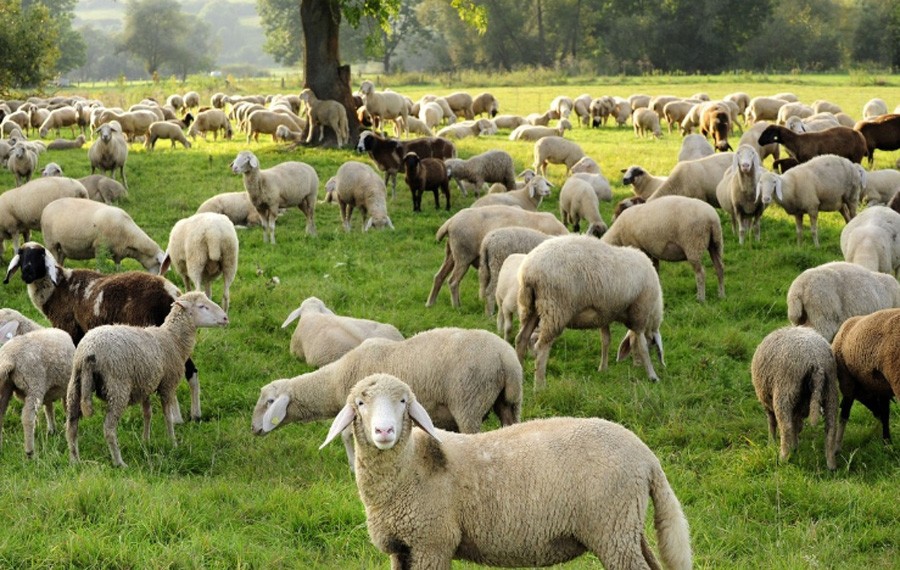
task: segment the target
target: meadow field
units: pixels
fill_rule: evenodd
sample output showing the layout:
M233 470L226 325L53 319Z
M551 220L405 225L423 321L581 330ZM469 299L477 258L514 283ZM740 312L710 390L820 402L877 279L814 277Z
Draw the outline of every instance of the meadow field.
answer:
M64 434L47 435L40 418L34 460L22 453L21 403L13 402L3 422L4 443L0 455L0 568L112 568L353 569L389 568L388 558L369 543L363 508L341 444L318 450L330 421L286 425L262 438L251 434L250 419L261 385L312 370L287 351L293 326L282 330L281 323L306 297L317 296L338 313L393 323L406 337L437 326L496 329L477 296L477 277L470 271L461 285L462 308L452 309L446 287L428 310L424 304L445 250L433 235L446 218L473 201L453 187L451 212L433 209L426 195L422 212L413 214L410 194L402 178L388 208L396 230L361 232L362 220L354 217L352 233L342 231L337 205L320 203L316 211L317 238L305 235L303 214L293 209L277 220L277 245L264 244L260 228L240 230L240 266L231 294L230 326L200 332L194 358L201 372L203 420L176 426L177 448L169 444L156 400L150 442L141 441L141 409L130 407L117 429L126 469L113 468L102 433L103 405L80 423L81 464L70 465ZM767 333L787 324L785 296L791 282L802 270L841 258L839 236L844 223L838 212L820 215L820 248L813 247L807 220L802 245L796 246L793 220L775 204L763 216L761 241L740 245L723 213L726 298L717 298L714 273L707 258L707 303L696 302L694 274L686 263L663 263L659 272L666 306L661 330L667 367L656 366L661 382L649 382L641 367L611 362L608 371L599 373L599 333L569 330L555 344L549 357L546 391L532 393L533 359L526 359L523 419L563 415L606 418L630 428L657 454L688 519L697 569L891 569L900 566L900 504L897 500L900 461L896 446L883 445L879 423L858 403L853 409L835 473L825 468L823 424L803 429L799 449L788 463L778 462L778 445L768 441L766 416L751 386L749 364L756 346ZM265 167L287 160L306 161L318 170L321 200L325 183L345 160L371 160L350 150L304 149L289 151L266 136L250 144L238 133L231 142L197 140L191 149L170 150L163 140L152 153L133 143L126 168L131 196L119 204L164 248L172 225L213 194L244 189L228 165L240 150L252 149ZM856 118L867 100L881 96L892 110L900 101L897 77L738 76L611 78L559 85L527 86L487 80L469 84L379 83L417 99L424 94L492 90L505 113L542 112L556 95L708 94L715 99L737 90L756 96L791 90L805 103L827 98ZM622 184L620 171L634 163L663 176L674 166L682 137L666 133L661 140L635 138L630 126L567 131L601 167L613 186L614 202L600 204L602 216L609 224L614 203L632 192ZM67 90L121 106L196 88L205 100L221 87L206 79L185 85L167 84ZM533 143L508 141L503 130L500 135L457 142L462 158L496 147L510 152L518 170L531 166ZM70 177L90 174L86 149L46 152L39 164L56 161ZM0 304L46 322L31 304L19 276L0 288ZM253 83L233 83L235 93L299 92L299 84ZM67 266L113 271L112 261L66 262ZM602 567L588 554L563 566L574 569ZM899 153L878 152L875 168L893 167ZM548 178L560 188L565 168L551 165ZM543 203L540 210L559 213L556 193ZM12 174L0 169L0 188L13 188ZM188 387L182 382L177 396L186 411ZM626 330L618 324L611 328L615 347ZM651 515L647 517L648 537L656 545ZM213 299L221 302L221 282L213 285ZM894 405L891 418L897 426L900 415ZM481 567L456 561L453 568ZM484 429L498 428L492 415ZM131 259L123 267L140 269Z

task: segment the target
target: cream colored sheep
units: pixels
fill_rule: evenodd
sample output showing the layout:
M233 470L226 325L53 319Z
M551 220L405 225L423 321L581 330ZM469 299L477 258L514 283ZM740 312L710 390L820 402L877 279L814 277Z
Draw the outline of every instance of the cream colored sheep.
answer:
M420 105L424 105L425 103L432 102L436 103L441 108L443 119L447 119L447 124L452 124L456 122L457 118L456 114L452 110L444 97L437 96L429 94L422 97L419 102Z
M198 134L205 140L208 132L212 132L215 141L217 139L220 129L223 133L223 138L229 140L232 138L233 130L230 122L225 112L217 108L200 111L195 118L189 129L188 134L192 139L196 139Z
M497 127L501 129L515 129L520 126L528 124L525 118L519 115L504 114L506 115L495 115L492 119Z
M884 100L877 98L873 98L864 105L862 111L863 120L869 119L878 116L888 114L888 107Z
M465 92L455 92L444 96L444 98L455 115L460 116L464 116L466 120L473 120L475 115L473 106L474 102L473 97L469 94Z
M563 136L565 131L571 129L572 126L568 119L561 119L558 123L556 127L541 126L537 126L525 124L515 127L508 137L509 140L536 141L547 136Z
M345 231L351 231L351 219L354 208L359 208L364 222L363 230L367 231L372 227L380 228L387 227L395 229L387 213L386 198L386 187L380 176L367 164L355 161L346 161L338 169L335 175L326 184L326 195L332 195L337 199L340 209L343 226Z
M72 136L76 137L76 128L78 125L78 114L74 107L69 106L65 106L51 110L45 120L40 124L39 131L39 135L42 139L47 137L51 129L54 129L59 137L62 127L71 127L72 131Z
M533 211L537 211L543 199L552 193L551 188L554 186L542 176L535 176L530 179L522 189L513 190L503 193L488 194L476 200L470 207L482 207L492 205L506 205L519 207L526 210Z
M640 166L633 165L629 167L621 170L623 177L622 183L627 186L632 185L635 194L645 200L649 199L665 182L667 177L654 176Z
M36 154L23 144L16 144L11 150L5 166L15 177L15 185L18 187L31 180L37 166L38 159Z
M756 239L760 241L760 222L765 206L757 189L757 185L763 170L761 166L759 156L754 148L749 145L740 145L734 155L733 164L726 171L716 190L717 198L721 208L731 216L732 222L732 228L739 236L739 243L743 245L746 233L755 229Z
M106 109L100 113L97 121L98 127L115 120L120 126L121 132L126 139L133 142L137 136L143 135L152 123L160 120L160 116L153 112L148 110L140 110L121 112L111 109Z
M542 176L546 176L546 169L549 164L564 164L566 167L566 175L568 175L571 169L585 154L581 147L576 143L559 136L550 136L542 138L535 143L534 150L534 158L533 169Z
M349 129L346 109L340 102L332 100L319 100L311 89L305 88L299 95L300 99L306 104L308 133L306 144L311 143L317 126L319 130L319 144L324 140L324 127L329 127L335 134L338 148L343 147L349 140Z
M866 184L861 196L861 198L866 198L869 205L887 205L900 189L900 172L896 169L883 169L866 172Z
M686 100L674 100L666 104L663 109L663 117L666 121L668 125L668 132L672 135L673 126L677 125L679 130L683 135L682 128L682 123L692 108L697 104L696 101Z
M573 100L573 110L582 126L586 127L590 125L591 118L590 107L592 100L589 94L584 93Z
M684 137L678 157L678 162L689 160L694 160L715 154L715 150L706 137L699 134L689 134Z
M145 136L145 147L149 150L154 150L157 140L162 139L166 139L171 141L171 148L174 149L176 145L176 141L181 143L184 149L191 148L191 142L188 141L182 129L178 124L167 121L158 121L151 124L148 129Z
M517 314L518 280L518 272L526 253L515 253L507 256L502 265L496 279L494 297L497 309L497 316L496 323L498 334L502 334L504 340L509 341L514 318Z
M488 232L482 240L479 250L479 297L485 301L485 314L489 316L493 315L495 300L495 291L497 287L498 276L506 257L514 253L527 253L535 247L550 237L545 233L525 227L502 227Z
M464 185L467 183L472 185L476 196L480 195L485 183L503 183L508 190L516 190L515 173L513 159L506 151L497 149L484 152L466 159L452 158L445 159L444 163L447 169L448 176L455 180L464 197L469 194Z
M786 100L774 97L754 97L749 103L745 111L745 115L748 123L751 124L761 121L776 121L778 117L778 112L781 107L788 103Z
M303 131L303 126L299 118L294 115L262 109L258 109L249 114L246 120L247 141L248 145L252 140L258 141L259 134L265 134L272 135L274 140L277 129L279 125L287 126L289 129Z
M496 117L499 111L499 103L495 96L488 92L483 92L473 98L472 111L475 116L487 114L492 118Z
M365 79L360 86L359 93L362 97L365 106L376 122L374 128L382 128L380 121L402 119L398 125L405 128L407 118L409 114L409 107L405 98L400 94L388 91L376 92L374 85L371 81ZM401 132L397 131L396 136L401 136ZM406 130L406 137L410 134Z
M739 141L738 146L746 145L750 145L756 150L760 157L760 162L764 161L767 157L772 156L774 161L780 160L780 146L777 142L765 145L760 145L758 141L763 131L771 124L767 121L761 121L754 124L744 132Z
M662 135L659 122L659 116L652 109L646 108L639 108L634 111L632 118L635 136L644 137L645 133L659 139Z
M541 114L539 113L531 113L525 117L527 123L531 125L538 126L548 126L553 114L551 111L547 111Z
M103 173L108 173L111 178L115 178L115 171L118 171L123 186L127 189L128 187L124 169L128 154L128 144L123 133L121 125L115 119L101 125L96 132L99 136L88 150L88 157L91 164L91 175L98 169Z
M564 225L572 224L574 232L580 232L580 221L585 220L589 223L586 233L600 238L606 231L607 227L599 212L599 198L590 183L577 175L574 175L566 180L560 192L559 199L560 217Z
M63 177L43 177L32 180L17 188L8 190L0 195L0 257L5 249L4 240L12 239L14 252L19 250L20 237L24 237L27 242L30 238L30 230L40 230L41 214L46 206L55 200L66 197L88 198L87 191L79 181Z
M557 96L551 101L549 109L551 119L568 119L574 108L574 101L569 96Z
M443 116L443 111L438 103L431 100L420 105L418 116L421 122L422 122L431 130L441 123Z
M47 144L47 150L65 150L78 148L82 148L86 141L85 135L79 134L74 140L62 139L57 139Z
M847 223L841 233L840 240L841 250L845 260L862 266L868 269L897 276L900 272L900 214L892 209L884 206L869 206Z
M732 101L737 105L739 114L744 115L747 108L750 102L750 98L748 94L744 92L734 92L723 97L723 100L728 101Z
M224 285L222 305L222 309L227 312L230 304L230 288L237 271L239 252L238 238L233 224L227 216L218 213L206 212L192 215L175 223L170 232L166 254L170 258L172 266L181 278L186 290L204 291L207 297L211 299L211 282L222 275Z
M723 152L695 160L680 162L676 164L663 184L648 198L648 202L664 196L674 195L690 197L705 201L714 207L720 207L716 194L716 187L722 179L727 168L732 165L734 153Z
M36 330L44 329L45 327L30 319L15 309L7 308L0 308L0 327L8 323L13 322L17 323L16 335L21 335L29 333ZM5 335L0 335L0 342L3 342Z
M491 119L482 119L460 122L449 125L439 130L435 136L451 139L458 139L470 137L477 137L483 134L488 135L497 133L497 127Z
M434 136L434 132L428 126L425 122L414 116L410 115L407 119L407 128L410 134L416 134L430 137Z
M776 119L776 124L781 125L785 125L788 118L792 117L796 117L802 120L812 116L815 112L812 107L798 102L794 102L792 103L788 103L780 107Z
M203 202L198 208L196 213L210 212L222 214L228 217L236 227L250 227L262 224L261 217L253 205L247 192L229 192L216 195Z

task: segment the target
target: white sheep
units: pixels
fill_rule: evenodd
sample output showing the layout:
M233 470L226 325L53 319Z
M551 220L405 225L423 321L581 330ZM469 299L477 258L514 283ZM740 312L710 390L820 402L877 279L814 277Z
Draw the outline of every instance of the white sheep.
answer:
M499 111L499 103L495 96L488 92L484 92L477 95L473 98L472 109L474 115L476 116L484 114L488 114L491 118L496 117Z
M283 125L292 130L304 131L307 123L292 113L280 111L273 111L265 109L257 109L249 113L242 124L243 128L247 133L247 142L248 144L253 140L257 142L260 134L267 134L272 136L274 141L278 126Z
M867 172L866 179L866 185L861 198L866 198L869 205L885 205L891 202L891 200L900 190L900 172L896 169L881 169Z
M212 132L215 141L217 139L220 129L223 133L223 139L231 139L233 134L233 130L230 122L225 112L217 108L200 111L195 118L189 129L188 134L193 140L199 134L205 141L207 132Z
M687 521L656 456L635 434L618 424L594 418L553 418L533 421L478 435L439 432L411 386L389 374L376 374L364 379L355 386L332 424L323 447L341 432L352 431L356 458L356 482L366 510L368 531L374 545L391 557L392 568L450 568L452 558L499 566L547 566L568 561L590 550L606 568L660 568L644 534L647 505L652 498L660 557L666 569L685 570L693 566Z
M176 141L181 143L184 149L191 148L191 143L187 138L184 133L181 126L173 122L167 121L158 121L153 123L149 126L145 136L145 147L149 150L154 150L156 141L160 139L166 139L171 141L171 148L174 149L176 145Z
M868 269L897 276L900 271L900 214L892 209L884 206L869 206L847 224L842 231L840 238L841 251L846 261L858 264Z
M869 119L878 116L888 114L888 108L886 103L883 99L877 98L873 98L864 105L862 111L863 120Z
M279 125L276 129L275 135L273 136L273 140L284 142L301 142L305 140L304 135L301 131L294 131L285 125Z
M194 214L175 223L170 232L166 255L170 258L172 266L181 278L186 290L204 291L207 297L212 299L210 283L222 275L224 286L222 308L227 312L229 308L230 298L230 287L235 277L238 265L239 249L238 237L233 224L228 217L222 214L208 212Z
M463 116L468 120L472 120L475 115L473 107L474 103L473 97L469 94L465 92L455 92L444 96L444 98L452 111L458 116Z
M558 123L556 127L523 124L514 128L508 136L508 140L536 141L547 136L564 136L564 131L572 128L571 122L567 119L561 119Z
M785 100L775 97L754 97L749 103L745 111L745 115L748 123L752 124L761 121L776 121L779 109L789 102Z
M656 112L648 108L639 108L634 111L632 119L635 136L644 137L645 133L653 136L657 138L661 138L662 134L659 122L659 117Z
M592 97L586 93L579 96L573 100L573 110L582 126L586 127L590 125L591 117L590 106L592 102Z
M495 291L497 287L498 276L506 257L514 253L527 253L535 247L550 237L545 233L525 227L502 227L488 232L482 240L479 250L479 297L485 301L485 313L488 317L493 314L495 303Z
M776 124L781 125L785 125L788 118L793 117L804 119L812 116L815 112L812 107L799 102L791 102L780 107L776 119Z
M581 147L576 143L559 136L548 136L542 138L535 143L534 150L534 158L533 169L542 176L546 176L546 169L549 164L565 164L567 176L570 170L585 154Z
M415 134L429 137L434 136L434 132L426 123L414 116L411 115L407 117L406 126L410 134Z
M497 308L497 315L496 324L498 333L502 335L504 340L508 342L513 323L513 318L517 315L518 281L518 272L526 253L514 253L507 256L503 263L494 283L495 288L493 300Z
M139 327L127 325L105 325L89 330L76 348L66 397L67 415L67 437L71 461L79 461L78 434L79 417L93 414L92 398L95 392L108 403L104 425L104 433L115 467L125 467L119 448L116 431L119 420L127 406L140 402L143 409L144 422L143 439L149 439L151 410L149 397L155 393L159 394L168 435L173 445L177 445L173 422L176 405L175 390L184 371L184 362L190 356L196 341L197 327L225 327L228 323L226 312L199 292L190 292L178 297L162 325L157 327Z
M38 159L36 153L31 150L28 146L20 143L13 146L11 150L5 166L15 176L16 186L20 186L26 182L30 181L36 169Z
M14 309L8 308L0 308L0 326L13 322L17 322L17 329L15 334L20 335L26 334L36 330L40 330L46 328ZM4 335L0 335L0 342L3 341Z
M716 187L722 179L727 168L733 164L733 154L728 151L694 160L681 162L676 164L663 184L648 198L648 202L664 196L675 195L690 197L705 201L714 207L720 207L716 194Z
M564 225L572 224L574 232L580 232L580 220L586 220L589 224L585 233L599 237L608 229L599 212L599 199L590 182L581 177L582 175L573 175L567 179L560 191L559 199L560 217Z
M346 232L351 230L351 219L354 208L359 208L364 222L363 230L367 231L372 227L382 228L387 227L395 229L387 213L386 198L386 187L380 176L367 164L356 161L346 161L338 169L334 177L328 180L325 187L326 191L326 200L332 196L337 200L340 208L342 223Z
M706 137L700 134L687 134L684 138L677 158L678 162L689 160L694 160L715 154L715 150Z
M48 136L50 129L55 129L58 137L62 127L71 127L72 131L72 137L76 136L76 128L78 125L78 114L75 108L71 106L65 106L51 110L44 121L40 124L39 131L39 136L44 139Z
M259 159L250 151L240 151L231 165L232 173L242 175L244 186L250 197L253 204L263 221L264 241L275 245L275 225L280 208L298 207L306 216L306 234L316 235L315 218L315 206L317 197L319 180L315 170L308 164L296 161L286 161L266 169L260 169Z
M633 165L629 167L621 170L623 177L622 181L625 186L632 185L635 194L645 200L654 194L666 181L667 177L654 176L640 166Z
M405 338L393 325L381 323L371 320L338 315L331 310L317 297L309 297L302 302L300 306L288 315L281 328L285 328L295 320L299 318L290 342L290 351L294 356L312 366L320 367L337 360L369 338L384 338L390 340L401 341Z
M380 128L380 122L384 120L393 120L400 119L398 124L405 128L407 118L409 114L409 107L405 98L400 94L388 91L376 92L372 81L366 80L360 85L359 92L368 111L376 121L375 128ZM397 129L397 137L401 135L400 129ZM407 129L406 136L410 135Z
M432 129L439 125L443 119L443 111L438 103L433 101L422 103L419 110L418 118L431 129Z
M247 192L241 192L231 192L218 194L204 201L198 208L195 213L212 212L226 215L236 227L248 227L262 224L261 217L253 205Z
M501 193L488 194L476 200L470 207L482 207L492 205L503 205L516 206L531 211L537 211L542 201L551 194L553 185L542 176L531 177L523 188Z
M349 129L346 109L340 102L332 100L318 99L311 89L307 88L300 92L299 98L307 105L307 117L308 135L306 141L308 145L312 141L316 128L319 127L319 144L324 140L324 127L330 127L335 134L339 148L349 141Z
M843 322L851 316L864 315L883 309L900 307L900 284L893 276L872 271L854 263L844 262L831 262L803 271L790 285L787 295L787 311L790 322L798 326L809 326L831 342Z
M114 178L117 170L123 185L127 190L128 186L124 170L128 154L128 146L121 126L118 121L113 120L100 126L96 131L99 136L88 150L88 157L91 164L91 175L98 169Z
M802 240L803 218L805 214L809 216L814 245L819 246L817 221L819 211L839 211L847 223L855 216L861 192L866 182L866 172L859 164L855 164L845 158L834 155L820 155L789 170L781 176L771 172L763 172L758 182L759 193L763 204L769 205L774 197L787 213L795 218L798 246Z
M480 196L485 183L503 183L508 190L516 190L515 173L513 159L507 152L499 149L493 149L466 159L450 158L444 161L447 171L448 177L455 179L460 190L464 196L468 195L465 183L473 184L475 196Z
M752 382L758 399L766 411L768 418L769 441L775 441L776 432L780 430L780 459L786 461L797 446L803 418L808 416L811 426L816 424L820 415L824 415L826 465L831 470L836 469L838 388L836 363L829 342L808 327L782 327L767 335L757 347L752 358L751 367Z
M570 235L548 240L537 246L528 254L519 271L518 310L520 325L515 344L520 361L524 359L532 335L539 329L537 340L534 345L535 359L534 390L538 391L546 386L546 365L553 342L568 328L599 328L601 333L601 371L607 370L610 339L609 324L622 321L629 329L619 347L617 360L622 360L634 349L636 362L642 363L649 378L656 381L658 377L651 362L648 345L654 347L664 366L662 339L659 330L663 314L662 292L657 274L650 259L638 249L612 246L592 236Z
M525 118L519 115L503 114L505 115L495 115L492 119L497 127L501 129L515 129L523 125L529 124Z
M477 137L481 135L491 135L497 133L497 126L492 120L483 118L477 120L465 121L446 126L437 132L435 136L451 139L458 139L470 137Z
M55 200L66 197L88 198L87 191L79 181L63 177L42 177L30 181L19 187L0 193L0 257L4 249L4 240L12 239L14 251L18 251L20 237L24 236L25 241L29 240L30 231L40 229L41 214L46 206Z
M760 241L760 222L765 206L762 202L757 183L763 171L757 151L751 145L740 145L734 155L734 162L726 171L716 190L717 198L723 210L731 216L733 230L739 234L739 242L742 246L747 232L755 229L756 239Z

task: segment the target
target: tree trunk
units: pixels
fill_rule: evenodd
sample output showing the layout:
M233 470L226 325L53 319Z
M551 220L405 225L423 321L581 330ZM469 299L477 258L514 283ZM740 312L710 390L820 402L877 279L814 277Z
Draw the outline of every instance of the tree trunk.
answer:
M301 0L301 16L305 40L304 75L304 87L310 88L319 99L331 99L342 103L347 110L350 140L350 144L355 146L359 135L359 125L352 96L350 66L340 64L339 41L339 27L341 19L341 9L339 0ZM326 129L324 146L334 146L337 140L331 129ZM314 140L318 140L318 135L314 134Z

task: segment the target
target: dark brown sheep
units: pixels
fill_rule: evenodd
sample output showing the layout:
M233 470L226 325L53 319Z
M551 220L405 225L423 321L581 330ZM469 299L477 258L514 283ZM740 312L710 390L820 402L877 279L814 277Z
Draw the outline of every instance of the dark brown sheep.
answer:
M374 160L379 170L385 171L385 185L392 180L392 196L396 194L396 177L398 172L404 172L403 157L407 152L414 152L421 158L436 158L441 159L452 158L456 156L456 149L452 142L440 137L423 137L404 141L382 137L371 131L365 131L360 135L357 147L357 152L366 152Z
M421 202L424 191L430 191L434 192L435 208L439 210L439 190L445 195L446 211L450 211L450 196L449 181L446 168L442 160L435 158L421 158L414 152L407 152L404 157L403 161L406 173L405 179L412 193L413 211L421 211Z
M874 150L880 150L891 151L900 149L900 114L886 114L867 120L860 121L855 124L854 129L862 134L866 142L868 165L871 169L874 161Z
M788 128L777 125L770 125L763 131L758 140L759 146L775 143L781 143L800 164L820 155L832 154L846 158L850 161L859 164L867 153L867 148L865 139L861 133L849 127L834 127L823 131L806 133L795 133Z
M713 105L706 109L701 117L700 126L700 131L703 136L712 137L716 151L725 152L733 150L727 140L728 134L731 129L731 122L728 110L717 105Z

